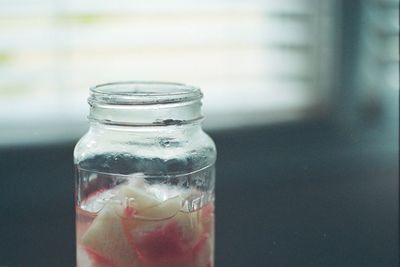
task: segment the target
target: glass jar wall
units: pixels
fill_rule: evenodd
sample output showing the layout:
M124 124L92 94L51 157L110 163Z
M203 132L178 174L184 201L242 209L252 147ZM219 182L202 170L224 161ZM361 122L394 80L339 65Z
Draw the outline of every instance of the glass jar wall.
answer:
M197 88L181 84L138 82L123 82L100 85L92 88L89 100L90 108L90 129L75 146L74 159L76 170L76 223L77 245L77 266L84 267L89 266L176 267L213 267L214 233L214 197L216 149L212 139L204 133L201 127L201 91Z

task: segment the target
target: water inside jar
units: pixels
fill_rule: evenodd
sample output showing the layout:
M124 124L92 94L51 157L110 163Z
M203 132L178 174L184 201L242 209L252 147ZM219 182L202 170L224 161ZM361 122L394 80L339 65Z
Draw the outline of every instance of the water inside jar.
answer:
M136 173L129 175L118 175L99 172L93 172L77 168L80 177L78 186L77 211L76 221L78 246L77 261L78 266L161 266L192 266L207 267L212 266L214 235L214 219L213 190L204 186L213 174L212 167L188 174L164 177L158 176L147 176L142 173Z

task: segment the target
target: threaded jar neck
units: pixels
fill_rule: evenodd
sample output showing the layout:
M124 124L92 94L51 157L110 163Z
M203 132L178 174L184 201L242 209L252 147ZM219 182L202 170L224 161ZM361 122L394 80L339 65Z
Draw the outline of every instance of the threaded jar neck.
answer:
M134 126L157 126L178 125L194 123L202 119L201 108L201 104L202 94L199 88L183 84L176 83L154 82L134 82L121 82L102 84L95 86L90 89L90 96L88 100L90 107L89 120L104 124Z

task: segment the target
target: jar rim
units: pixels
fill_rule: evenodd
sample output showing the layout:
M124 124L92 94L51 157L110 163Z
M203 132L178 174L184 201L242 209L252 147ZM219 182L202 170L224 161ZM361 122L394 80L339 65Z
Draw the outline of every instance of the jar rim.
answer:
M90 88L91 93L88 101L90 105L96 104L119 105L147 105L158 104L179 103L200 100L203 95L200 88L193 86L180 83L151 81L123 81L119 82L106 83L97 85Z

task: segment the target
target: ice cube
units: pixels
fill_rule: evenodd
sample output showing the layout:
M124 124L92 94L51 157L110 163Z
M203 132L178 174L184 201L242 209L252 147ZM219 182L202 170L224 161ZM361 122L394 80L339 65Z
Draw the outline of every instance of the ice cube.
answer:
M81 204L81 209L82 209L89 212L96 213L100 211L105 205L108 202L115 197L116 193L115 194L115 190L109 190L101 192L100 192L93 196L88 199Z

